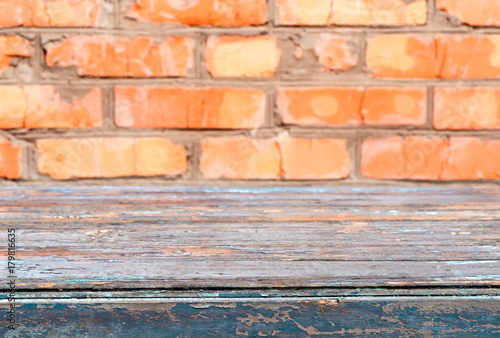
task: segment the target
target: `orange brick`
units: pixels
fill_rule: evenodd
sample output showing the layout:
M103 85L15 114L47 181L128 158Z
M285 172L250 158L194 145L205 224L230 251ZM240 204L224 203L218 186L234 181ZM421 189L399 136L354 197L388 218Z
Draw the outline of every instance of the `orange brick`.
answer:
M4 178L13 179L17 179L21 178L21 147L16 145L11 144L8 139L0 139L0 177Z
M293 180L320 179L338 179L348 177L349 173L350 158L346 148L347 141L344 139L307 139L280 137L278 141L282 156L282 169L284 178Z
M278 47L276 38L267 36L253 36L249 37L239 36L224 36L220 37L210 36L207 42L206 61L208 70L213 77L272 77L279 65L282 53Z
M317 0L313 1L307 0L277 0L277 5L279 16L279 23L282 25L326 25L331 24L332 0Z
M122 127L143 128L181 128L204 129L239 129L256 128L264 123L266 98L265 93L259 90L247 89L213 88L159 88L137 87L123 87L115 89L115 117L117 125Z
M448 161L444 164L442 177L446 180L464 180L487 179L500 179L500 140L483 141L478 139L466 137L452 137L450 140L450 153Z
M189 128L204 129L208 128L215 129L251 129L260 127L265 122L266 104L266 95L263 91L251 89L210 88L209 88L207 89L200 89L194 92L196 99L201 96L200 109L193 111L189 116Z
M370 39L368 43L366 61L374 77L391 78L431 78L462 79L500 78L500 35L468 36L439 36L435 38L430 36L420 37L405 35L384 35Z
M0 86L0 128L4 129L17 128L24 128L24 123L25 115L27 108L27 99L25 91L22 87L12 86Z
M427 104L426 101L427 97L425 88L377 87L371 87L366 89L361 111L365 125L423 125L426 121L427 110L426 108Z
M435 41L431 36L423 37L404 35L383 35L369 39L367 48L366 61L369 68L372 72L372 77L391 78L434 78L438 76L440 72L441 62L442 56L436 47Z
M52 86L30 86L25 88L27 103L27 107L25 119L25 128L73 128L100 127L102 124L102 96L101 89L97 88L92 88L80 98L75 99L70 102L64 101Z
M316 42L315 48L315 52L318 57L320 62L325 65L324 70L346 70L355 66L358 64L358 55L353 46L349 46L348 42L353 43L352 40L349 40L343 37L334 36L327 34L322 34Z
M363 95L363 88L285 88L278 90L277 106L285 124L296 124L305 125L309 124L316 125L360 124L362 122L361 113L361 106Z
M434 127L437 129L477 129L500 128L500 89L488 87L474 87L446 88L440 87L434 89Z
M35 7L36 5L35 0L2 0L0 3L0 26L19 26L26 25L33 26L34 14Z
M466 1L468 0L436 0L436 4L437 8L446 11L451 15L458 18L463 22L475 26L500 26L500 3L496 0Z
M173 144L171 141L163 138L140 138L135 140L134 151L137 155L135 167L137 177L138 176L178 175L187 171L187 162L186 151L183 146Z
M162 23L172 23L188 25L238 26L261 25L266 22L266 0L236 0L228 1L206 0L184 1L144 0L136 0L132 7L128 11L127 15L132 18L143 21Z
M365 91L361 88L337 87L339 88L286 88L278 90L277 105L284 122L288 124L319 125L361 124L374 125L423 125L426 120L426 89L422 88L374 87L369 88Z
M280 176L280 155L277 143L273 140L253 139L241 137L225 137L223 138L208 138L202 141L202 153L200 165L200 170L204 177L208 179L228 178L231 179L278 179Z
M54 87L50 86L28 86L24 87L10 86L0 86L0 128L8 129L13 128L70 128L99 127L102 123L102 105L101 90L97 88L93 88L87 93L81 97L70 102L64 101Z
M86 139L59 139L37 140L37 147L41 155L38 162L38 169L40 173L49 175L55 179L110 177L137 176L178 175L186 171L187 165L186 152L183 146L173 144L168 140L161 138L141 138L137 139L127 138L88 138Z
M443 55L445 56L440 74L440 77L448 79L500 78L500 35L486 35L484 36L440 36L436 38L436 42Z
M333 0L333 10L331 20L334 24L341 25L420 25L426 24L427 8L427 4L426 0L418 0L410 2L402 0Z
M101 15L101 0L2 0L0 3L0 26L81 26L89 27L98 25Z
M435 180L440 178L443 164L446 160L449 154L448 141L437 138L411 137L407 137L404 141L403 151L404 165L400 173L404 178L424 180Z
M30 55L29 49L30 43L20 37L16 36L0 36L0 76L2 71L6 69L11 65L11 61L12 57L29 57Z
M362 156L361 171L363 176L371 178L384 179L436 180L440 178L442 167L448 156L448 144L446 140L435 138L409 137L405 139L398 137L389 137L391 138L377 139L370 138L364 141L362 147Z
M363 176L371 178L384 179L399 179L403 178L400 172L404 162L403 155L403 147L404 143L402 138L398 137L390 137L392 138L378 139L371 138L364 141L362 145L362 153L361 172Z
M41 154L38 161L38 169L40 173L49 175L55 179L106 177L133 176L135 173L135 155L133 152L134 140L125 138L107 139L61 139L39 140L36 142L38 150Z
M154 43L150 38L142 37L128 39L119 37L113 42L106 36L74 36L65 39L61 44L47 48L46 62L50 66L58 66L63 67L76 66L80 75L85 75L107 77L153 77L186 76L193 63L193 41L185 37L170 37L165 39L160 43Z
M408 3L403 0L319 0L312 1L308 0L277 0L277 4L280 18L280 25L328 25L332 24L341 25L420 25L425 24L426 20L427 4L425 0L418 0Z
M188 124L188 112L196 108L193 95L189 89L179 88L158 88L136 87L117 87L115 90L115 121L118 127L149 128L187 128Z

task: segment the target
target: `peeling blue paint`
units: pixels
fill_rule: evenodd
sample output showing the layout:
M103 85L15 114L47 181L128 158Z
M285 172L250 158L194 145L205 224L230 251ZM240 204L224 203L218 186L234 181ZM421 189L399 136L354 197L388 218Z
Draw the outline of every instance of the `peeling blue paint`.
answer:
M477 297L473 299L438 301L431 303L429 299L399 301L395 300L376 300L344 301L336 302L326 298L322 301L311 301L225 302L221 303L195 302L173 302L166 308L164 303L143 303L138 307L133 304L109 304L104 308L105 303L85 304L22 304L17 310L22 323L16 331L16 336L67 336L90 335L94 337L106 337L111 335L119 337L141 337L145 334L149 337L222 337L235 336L239 333L250 337L279 335L287 337L320 336L369 336L376 332L376 336L390 337L413 336L452 336L495 337L500 327L497 315L499 301L492 298L483 298L497 303L488 303ZM2 325L0 333L6 337L6 326Z

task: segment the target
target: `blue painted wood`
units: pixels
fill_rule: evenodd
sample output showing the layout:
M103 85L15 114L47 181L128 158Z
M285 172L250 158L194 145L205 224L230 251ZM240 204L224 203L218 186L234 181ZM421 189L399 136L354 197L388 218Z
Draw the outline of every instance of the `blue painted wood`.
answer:
M379 298L364 298L355 300L341 299L271 299L257 301L253 299L238 300L216 299L211 301L171 299L166 299L149 302L128 299L121 303L97 301L87 304L76 301L63 303L43 301L33 304L22 305L17 311L20 324L15 332L20 337L199 337L274 336L278 337L335 336L405 337L412 336L447 337L498 337L500 332L499 310L500 306L500 297L428 298L414 297L397 299ZM9 337L13 333L1 328L2 336Z

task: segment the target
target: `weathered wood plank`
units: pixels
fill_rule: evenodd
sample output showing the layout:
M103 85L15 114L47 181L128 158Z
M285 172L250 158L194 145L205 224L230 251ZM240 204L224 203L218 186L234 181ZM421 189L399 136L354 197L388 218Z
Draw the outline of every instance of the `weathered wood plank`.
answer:
M181 289L157 289L95 290L77 290L73 289L65 290L21 290L16 299L31 300L47 300L54 301L68 299L90 300L95 299L108 300L128 298L144 299L183 298L196 298L206 300L217 298L252 298L259 299L300 297L343 298L347 297L353 299L360 297L398 297L403 296L408 297L412 296L419 297L470 297L479 296L483 297L492 296L500 297L500 288L491 286L485 287L419 287L415 285L411 287L357 287L346 288L336 287L332 288L326 287L315 288L311 287L291 288L259 288L243 289L239 288ZM7 299L6 295L0 294L0 299Z
M3 228L16 227L19 265L19 286L26 289L89 288L108 289L121 288L290 287L429 285L500 285L500 192L498 187L479 186L475 187L433 187L411 188L384 187L350 188L188 188L148 187L0 188L0 218Z
M73 299L53 301L46 300L34 301L21 305L17 311L17 329L14 336L30 337L142 337L193 337L266 336L291 337L345 335L350 336L362 336L405 337L412 336L495 337L500 334L500 323L498 319L500 297L460 297L453 299L441 298L405 297L397 299L372 297L356 299L311 298L269 299L213 299L209 300L191 299L158 299L151 301L140 299L127 299L110 301L102 300L81 301ZM1 326L0 333L5 337L13 337L13 332L7 332L6 326ZM6 307L3 301L0 307Z

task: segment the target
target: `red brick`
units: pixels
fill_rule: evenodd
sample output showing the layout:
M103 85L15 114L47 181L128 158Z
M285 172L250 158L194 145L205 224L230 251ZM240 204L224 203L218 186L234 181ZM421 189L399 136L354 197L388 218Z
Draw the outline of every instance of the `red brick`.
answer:
M365 124L370 125L423 125L426 120L426 88L378 87L371 87L367 89L348 87L338 87L336 88L285 88L278 90L277 107L286 124L317 125Z
M355 66L358 64L358 56L357 52L352 45L348 45L354 43L351 39L347 39L343 37L328 35L330 34L323 34L316 40L315 51L316 54L319 58L319 62L325 65L324 70L346 70Z
M425 88L384 87L371 87L366 89L361 110L364 124L371 125L422 125L426 122L427 108L427 92Z
M286 88L278 90L277 106L285 124L314 125L329 125L352 124L361 124L362 120L361 115L361 105L363 97L363 88Z
M418 0L410 2L402 0L334 0L331 20L334 24L341 25L422 25L426 23L427 9L427 4L426 0Z
M426 20L427 4L425 0L419 0L408 3L403 0L319 0L312 1L307 0L277 0L277 4L281 25L328 25L332 24L339 25L420 25L425 24Z
M470 137L451 137L449 141L436 138L410 137L404 139L396 137L381 139L369 139L364 142L362 148L362 159L361 170L363 175L370 178L391 179L461 180L500 179L500 140L493 140L485 141Z
M433 37L429 36L389 35L382 35L369 39L366 54L366 61L367 65L372 72L372 77L391 78L434 78L439 75L442 62L442 54L440 54Z
M102 103L101 90L97 88L92 88L80 98L77 98L70 102L63 100L55 88L51 86L28 86L24 87L10 86L0 86L0 128L8 129L13 128L71 128L98 127L102 125ZM69 91L76 89L65 89Z
M140 138L135 140L134 152L137 156L135 166L136 176L179 175L187 171L187 162L186 151L183 146L173 144L171 141L163 138Z
M374 77L389 78L430 78L463 79L500 78L500 35L493 35L475 36L469 35L461 36L443 35L435 38L431 36L389 35L383 35L372 38L368 42L366 62Z
M188 25L238 26L261 25L266 22L266 0L236 0L228 1L206 0L176 1L154 0L136 0L132 7L128 11L127 15L132 18L143 21L162 23L172 23Z
M279 17L279 23L282 25L326 25L331 24L330 18L332 10L332 0L318 0L314 1L302 0L277 0L277 6Z
M24 126L25 115L27 108L27 96L25 91L22 87L12 86L0 86L0 128L4 129L17 128L23 128Z
M30 86L25 88L27 100L27 107L25 119L25 128L75 128L98 127L102 126L102 93L100 88L92 88L80 98L76 98L70 102L64 101L54 88L50 86Z
M404 141L403 151L404 165L400 173L404 178L426 180L435 180L440 178L442 167L444 162L449 154L448 141L438 138L408 137Z
M495 140L485 141L468 137L452 137L450 140L450 154L448 160L443 167L442 178L446 180L466 180L489 179L500 179L500 140Z
M202 142L203 153L201 158L200 169L205 178L210 179L226 178L233 179L278 179L282 177L291 180L299 180L338 179L348 177L349 173L350 158L346 149L347 139L311 139L289 138L287 135L272 139L254 139L242 137L208 138Z
M398 137L390 137L392 138L378 139L371 138L364 141L362 145L362 153L361 172L363 176L372 178L385 179L399 179L403 178L400 171L403 166L403 146L404 142L402 138Z
M101 0L2 0L0 3L0 26L80 26L84 27L97 26L101 16Z
M362 154L361 171L363 176L371 178L385 179L438 180L441 176L442 167L447 159L449 150L447 141L439 138L409 137L404 139L399 137L392 137L388 138L378 139L371 138L364 141L362 147Z
M187 163L186 152L183 146L176 145L166 139L160 138L88 138L86 139L59 139L37 140L37 146L40 153L38 164L38 169L40 173L49 175L55 179L139 176L178 175L184 173L187 169Z
M437 129L477 129L500 128L500 88L484 87L471 87L449 88L439 87L434 89L434 127Z
M282 174L285 179L296 180L338 179L348 177L349 173L350 158L346 148L347 141L344 139L307 139L280 137L278 142L282 156Z
M106 36L73 36L65 39L60 45L47 47L46 61L48 65L61 67L76 66L80 75L107 77L154 77L185 76L192 67L193 57L193 41L188 38L179 36L166 38L160 43L154 43L149 37L127 38L117 37L114 43Z
M280 167L280 153L276 141L273 139L266 140L262 139L254 139L242 137L226 137L222 138L208 138L202 141L202 153L200 165L200 170L204 177L208 179L228 178L231 179L277 179L281 176Z
M500 35L495 35L473 36L440 36L436 38L436 43L441 51L441 54L445 56L440 74L440 77L448 79L461 79L500 78Z
M247 89L215 88L178 88L123 87L115 89L115 117L117 125L121 127L144 128L180 128L203 129L248 129L256 128L264 123L266 98L265 93L259 90Z
M194 110L189 116L189 128L204 129L208 128L215 129L251 129L260 127L265 122L266 106L266 95L263 91L251 89L210 88L209 88L207 89L200 89L194 92L197 101L200 95L202 100L200 107L202 109Z
M496 0L466 1L468 0L436 0L436 4L437 8L446 11L451 15L458 18L463 22L475 26L500 26L500 3Z
M207 40L206 57L207 69L213 77L272 77L279 65L282 53L278 47L276 38L267 36L252 36L248 37L242 36L224 36L220 37L212 36Z
M16 36L0 36L0 76L3 70L7 69L11 64L12 57L29 57L30 53L29 49L30 43L26 40L20 37Z
M0 177L4 178L13 179L17 179L21 178L21 147L17 145L12 145L8 139L0 139Z

